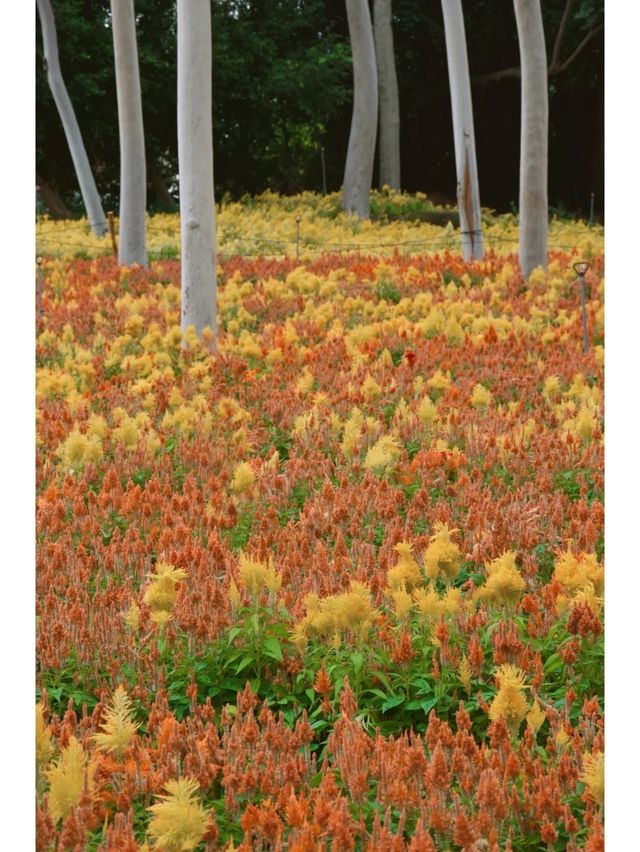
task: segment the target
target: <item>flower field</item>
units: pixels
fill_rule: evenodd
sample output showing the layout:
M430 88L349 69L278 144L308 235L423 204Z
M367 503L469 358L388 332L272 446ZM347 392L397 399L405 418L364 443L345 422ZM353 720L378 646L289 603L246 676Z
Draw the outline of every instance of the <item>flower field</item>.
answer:
M193 335L180 342L180 264L167 255L145 270L120 268L96 242L95 257L52 256L45 222L38 231L45 285L37 336L37 848L41 850L457 850L602 850L604 786L603 677L603 260L601 235L581 225L556 225L549 242L577 248L551 251L549 270L522 282L513 245L490 247L484 261L464 264L454 250L311 252L308 242L298 262L291 244L274 257L238 257L229 211L218 270L219 345L215 357ZM587 308L591 349L583 354L580 303L572 262L589 256ZM413 225L371 224L353 238L374 245L400 243ZM441 238L447 229L420 223L416 239ZM285 226L276 219L260 233L285 240ZM317 245L339 240L329 219Z

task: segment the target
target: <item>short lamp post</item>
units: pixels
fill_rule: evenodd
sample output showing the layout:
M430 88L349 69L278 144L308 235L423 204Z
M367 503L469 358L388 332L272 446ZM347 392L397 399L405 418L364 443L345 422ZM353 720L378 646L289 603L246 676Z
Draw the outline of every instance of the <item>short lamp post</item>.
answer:
M43 309L43 257L39 256L36 258L37 268L37 289L36 294L38 319L42 319Z
M587 324L586 301L585 275L590 265L589 263L584 262L575 263L573 267L579 278L580 288L580 292L582 311L583 337L583 351L587 353L589 346Z

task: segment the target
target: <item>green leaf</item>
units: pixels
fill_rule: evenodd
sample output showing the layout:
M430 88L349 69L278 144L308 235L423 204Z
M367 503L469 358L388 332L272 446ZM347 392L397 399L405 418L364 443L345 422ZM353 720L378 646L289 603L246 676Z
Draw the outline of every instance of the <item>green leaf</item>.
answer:
M265 655L280 662L283 662L283 658L282 649L279 640L273 636L265 637L264 643Z
M351 658L354 672L357 674L361 671L364 661L364 655L360 652L355 652Z
M236 637L242 633L242 628L237 626L230 629L227 635L228 641L230 645Z
M404 702L405 700L404 696L400 696L392 695L385 700L381 706L381 710L383 713L392 708L398 706Z
M236 668L235 674L238 674L254 662L253 657L249 655L243 658Z
M546 661L543 666L545 673L552 673L556 671L562 667L564 663L561 657L556 653L552 653Z
M425 714L428 714L431 710L437 703L437 700L434 696L434 698L424 700L419 703Z

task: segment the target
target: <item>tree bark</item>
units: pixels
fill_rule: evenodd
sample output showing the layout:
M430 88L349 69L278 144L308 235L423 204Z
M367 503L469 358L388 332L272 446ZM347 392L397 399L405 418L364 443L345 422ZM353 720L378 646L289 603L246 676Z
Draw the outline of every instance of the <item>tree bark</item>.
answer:
M108 230L107 222L98 193L75 114L60 69L55 21L50 0L36 0L41 24L44 53L44 64L50 88L63 126L90 226L96 235L101 236Z
M178 144L181 235L181 270L182 304L181 324L183 332L192 324L200 337L205 327L209 327L213 335L212 348L215 349L216 327L216 288L215 221L213 170L212 119L211 109L212 91L211 0L177 0L178 84Z
M111 5L120 147L119 264L129 266L135 263L146 268L148 262L146 244L146 171L143 120L134 6L133 0L111 0Z
M43 179L41 175L36 174L36 179L37 189L40 194L42 201L48 209L51 215L55 219L68 219L72 218L72 214L70 210L59 195L48 182Z
M482 225L475 145L475 137L466 38L461 0L442 0L442 6L451 97L457 182L457 200L460 219L462 252L465 261L483 257Z
M346 6L352 54L354 85L354 102L344 178L343 195L343 207L345 211L355 213L361 218L368 219L370 215L370 192L373 174L378 112L378 87L374 44L370 13L367 0L346 0Z
M514 0L514 4L519 44L522 81L521 86L521 141L520 164L519 219L520 234L519 243L520 266L526 280L532 270L539 266L546 270L547 263L548 209L548 95L547 62L540 0Z
M393 189L400 189L400 127L398 87L394 54L393 33L391 21L392 0L374 0L374 36L378 81L379 109L379 138L380 186L388 186Z

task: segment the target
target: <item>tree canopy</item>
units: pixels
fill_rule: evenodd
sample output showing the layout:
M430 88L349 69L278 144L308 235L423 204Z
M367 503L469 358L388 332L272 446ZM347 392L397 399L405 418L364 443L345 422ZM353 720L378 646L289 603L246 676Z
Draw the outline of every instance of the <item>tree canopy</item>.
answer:
M212 4L214 174L216 197L237 197L269 188L285 193L322 187L320 148L325 148L328 189L338 189L342 183L352 107L351 61L344 0L215 0ZM549 0L542 5L549 63L550 129L549 202L554 207L587 213L591 190L601 205L603 186L603 0ZM444 33L440 0L393 0L393 26L400 99L402 187L451 201L455 199L455 171ZM482 176L483 204L504 210L517 202L520 105L517 35L512 7L506 3L497 15L495 2L477 0L464 6L476 132L478 167ZM105 206L117 206L119 171L117 110L109 0L54 0L61 67ZM151 210L171 206L177 167L176 91L176 4L136 0L137 31ZM64 135L42 68L42 40L37 30L37 173L71 209L80 209L77 185Z

